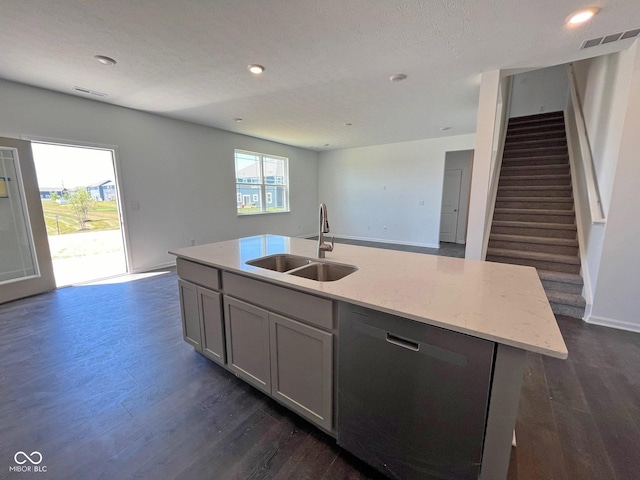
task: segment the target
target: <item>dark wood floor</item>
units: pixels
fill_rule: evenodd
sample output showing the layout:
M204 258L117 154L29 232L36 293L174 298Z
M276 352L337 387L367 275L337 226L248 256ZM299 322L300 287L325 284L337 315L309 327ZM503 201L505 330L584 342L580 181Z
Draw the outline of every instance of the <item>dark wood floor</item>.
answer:
M335 445L334 440L195 352L182 340L175 272L125 283L72 287L0 306L0 479L36 478L53 480L146 478L151 479L356 479L381 478L377 473ZM570 360L565 362L531 354L528 359L517 425L518 445L512 457L510 479L639 479L640 465L640 335L587 325L573 319L558 318L570 352ZM46 474L8 472L17 451L42 453Z

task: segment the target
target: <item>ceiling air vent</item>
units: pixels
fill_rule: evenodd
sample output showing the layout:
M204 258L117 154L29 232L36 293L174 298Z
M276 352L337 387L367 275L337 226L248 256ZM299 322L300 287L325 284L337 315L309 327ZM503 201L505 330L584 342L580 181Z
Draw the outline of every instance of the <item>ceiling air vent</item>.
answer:
M621 40L624 40L638 37L640 34L640 28L637 28L623 32L611 34L604 36L584 41L580 48L583 49L605 44Z
M82 87L74 86L74 90L85 94L92 95L100 97L104 97L108 95L107 94L95 91L88 89Z

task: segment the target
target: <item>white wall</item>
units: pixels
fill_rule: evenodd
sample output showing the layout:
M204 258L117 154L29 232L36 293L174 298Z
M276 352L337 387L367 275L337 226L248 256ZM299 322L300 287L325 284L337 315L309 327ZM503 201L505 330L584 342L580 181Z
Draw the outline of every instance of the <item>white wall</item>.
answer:
M394 243L435 247L439 246L439 229L445 157L448 151L473 149L475 142L475 135L459 136L322 152L319 161L319 200L327 204L331 233L342 237Z
M618 154L625 117L625 113L633 66L633 53L629 50L602 56L574 63L574 70L593 157L595 174L601 198L602 205L605 216L609 210Z
M262 233L274 233L294 236L313 233L316 229L318 194L318 156L315 152L119 107L5 81L0 81L0 97L2 101L2 114L0 118L0 134L9 137L45 137L64 141L117 146L121 193L124 204L129 237L130 255L133 271L140 271L169 264L174 258L166 253L168 249L189 245L190 238L199 244ZM236 213L234 171L234 147L290 158L291 213L237 218ZM130 209L134 201L139 203L139 210Z
M460 201L458 211L458 218L456 238L456 243L462 244L466 243L466 238L471 179L473 150L466 150L464 151L455 151L447 152L445 156L445 170L450 169L458 169L462 170L460 193Z
M511 94L510 117L517 117L564 110L568 94L568 86L566 70L564 65L552 67L521 73L514 76L512 86Z
M640 195L639 191L640 177L640 164L638 157L640 146L640 49L637 40L633 47L626 53L633 58L634 63L622 132L611 200L607 221L601 261L591 318L591 322L632 330L640 331L640 249L637 244L640 237Z
M496 167L497 154L496 141L500 138L495 132L502 128L502 123L506 109L506 104L502 95L505 86L499 70L482 73L479 98L477 121L476 144L472 174L465 259L484 260L485 231L487 227L487 219L490 214L490 201L493 172Z

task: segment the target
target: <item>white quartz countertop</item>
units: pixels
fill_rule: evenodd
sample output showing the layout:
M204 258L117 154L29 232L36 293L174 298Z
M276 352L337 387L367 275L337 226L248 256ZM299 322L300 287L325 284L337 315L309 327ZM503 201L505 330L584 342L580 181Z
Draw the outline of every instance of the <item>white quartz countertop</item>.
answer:
M567 358L568 352L535 268L341 244L336 244L333 252L327 252L325 261L355 265L359 270L334 282L320 282L247 265L245 261L278 253L287 253L309 257L317 257L317 241L273 235L262 235L172 250L168 252L181 258L336 300L341 300L518 348L558 358Z

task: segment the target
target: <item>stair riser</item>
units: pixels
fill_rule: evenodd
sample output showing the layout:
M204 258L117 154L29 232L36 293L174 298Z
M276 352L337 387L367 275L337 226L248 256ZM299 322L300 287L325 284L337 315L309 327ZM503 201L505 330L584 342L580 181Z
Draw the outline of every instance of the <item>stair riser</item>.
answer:
M492 229L492 233L514 235L555 238L576 239L576 233L575 229L546 229L531 227L498 226L494 225Z
M554 302L550 302L550 305L554 314L567 316L572 318L581 319L584 317L584 307L579 307L561 304L558 304Z
M554 254L578 256L578 247L573 246L553 245L542 243L533 243L515 242L499 240L490 240L489 244L489 248L510 249L508 250L538 252Z
M504 158L502 162L502 166L531 166L554 165L569 165L567 156L550 156L548 157L541 157L537 158L533 157L519 158Z
M525 178L519 179L508 177L501 177L499 181L499 186L544 186L555 185L570 186L570 178L566 177L559 177L549 176L549 178L539 179L531 179Z
M532 125L541 124L545 125L554 123L563 122L563 117L562 112L551 112L549 113L545 113L528 116L517 117L513 117L508 120L509 127L524 125Z
M503 158L518 158L535 157L549 155L567 155L567 150L566 145L562 147L552 147L541 149L533 148L529 149L509 150L504 152Z
M552 166L540 166L541 168L531 168L531 166L527 166L524 168L508 168L511 166L503 165L501 172L501 177L506 178L513 176L540 175L566 175L570 174L570 169L568 164L564 165Z
M489 255L487 255L486 260L495 262L527 266L535 267L534 268L567 273L579 273L580 265L567 264L549 261L528 259L508 257Z
M583 286L578 284L565 283L542 280L542 284L546 292L547 291L553 291L573 294L580 295L582 294Z
M505 143L505 151L533 148L566 147L566 138L554 138L532 139L524 139L520 138L518 139L508 138Z
M497 194L498 198L503 197L536 197L540 198L547 197L558 197L571 198L571 189L569 188L548 190L526 189L511 189L501 188L499 186Z
M566 136L565 132L563 128L553 131L538 133L533 133L523 132L519 133L511 132L506 140L508 142L530 141L543 140L547 140L562 139L566 140Z
M546 125L533 125L529 124L515 125L509 127L510 131L508 132L514 135L532 134L553 133L562 131L564 134L564 123L553 123Z
M575 223L575 215L562 215L540 214L514 213L505 213L495 212L493 220L496 221L510 221L527 222L550 223L572 225Z
M561 202L538 202L502 201L497 197L495 207L498 208L506 208L529 209L545 209L567 211L573 210L573 201Z

